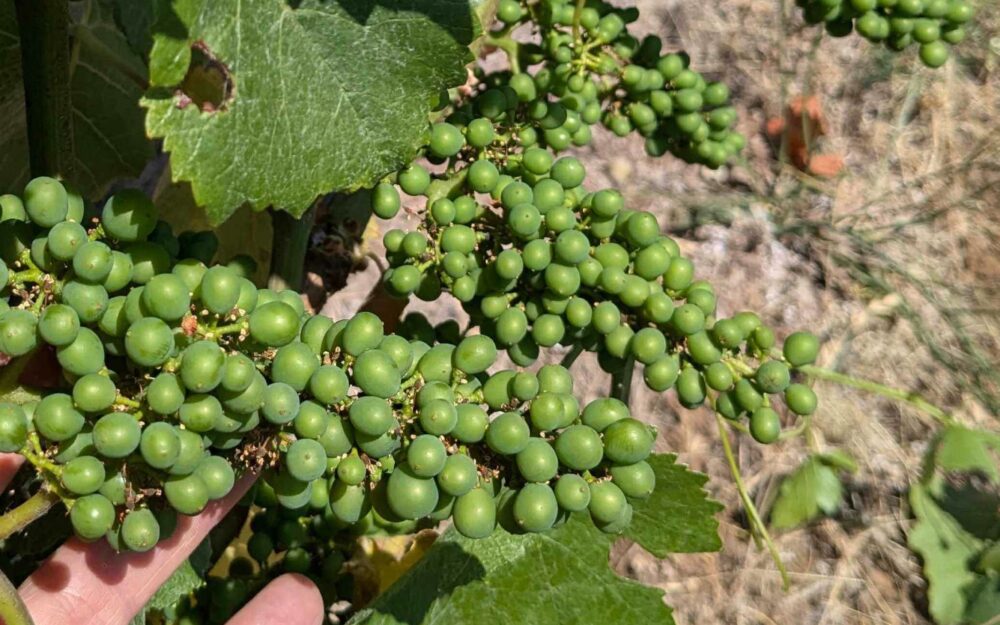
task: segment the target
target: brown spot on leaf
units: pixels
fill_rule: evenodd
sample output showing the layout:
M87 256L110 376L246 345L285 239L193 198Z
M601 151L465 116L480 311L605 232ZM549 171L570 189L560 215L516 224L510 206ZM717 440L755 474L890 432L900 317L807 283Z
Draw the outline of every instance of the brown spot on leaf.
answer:
M176 106L181 109L194 104L203 112L212 113L226 110L235 96L235 84L233 75L228 66L214 54L205 42L198 40L191 45L191 60L186 75L176 91Z

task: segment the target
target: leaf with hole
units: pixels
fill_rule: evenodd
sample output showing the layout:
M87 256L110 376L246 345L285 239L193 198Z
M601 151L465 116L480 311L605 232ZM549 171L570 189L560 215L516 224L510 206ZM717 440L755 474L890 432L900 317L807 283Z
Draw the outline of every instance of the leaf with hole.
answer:
M244 203L259 211L274 205L299 217L320 194L369 186L410 159L425 137L427 114L439 105L443 90L465 83L470 44L478 31L478 22L468 3L462 0L303 1L292 6L280 0L188 0L172 3L160 2L150 57L151 89L143 99L149 135L163 139L171 158L175 179L191 182L196 202L205 207L212 223L220 223Z

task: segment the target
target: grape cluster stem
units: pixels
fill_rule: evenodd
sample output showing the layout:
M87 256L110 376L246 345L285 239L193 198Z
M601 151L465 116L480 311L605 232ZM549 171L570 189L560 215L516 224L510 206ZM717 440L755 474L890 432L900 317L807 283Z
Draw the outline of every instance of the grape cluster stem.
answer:
M783 590L787 591L790 586L790 578L779 552L762 520L754 502L746 488L738 463L734 455L727 431L728 421L716 413L716 419L724 453L735 485L748 517L751 527L751 531L758 545L763 542L771 556L781 576Z
M0 572L0 621L8 625L34 625L34 622L16 589L1 569Z
M24 529L47 513L51 507L60 501L58 494L51 490L43 487L23 503L0 517L0 542ZM13 625L13 622L8 620L6 625ZM4 605L4 601L0 600L0 605ZM1 587L4 580L0 580Z

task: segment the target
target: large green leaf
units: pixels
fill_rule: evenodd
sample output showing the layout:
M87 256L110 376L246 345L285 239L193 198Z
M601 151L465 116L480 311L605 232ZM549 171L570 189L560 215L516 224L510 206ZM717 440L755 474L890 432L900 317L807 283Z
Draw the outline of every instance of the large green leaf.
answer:
M428 113L439 104L441 91L464 82L471 55L468 47L477 31L477 19L466 0L305 0L293 3L275 0L159 0L150 61L152 88L142 101L147 110L147 133L164 139L164 147L171 155L174 179L190 181L198 204L204 206L213 222L218 224L244 203L259 211L272 205L300 216L319 194L370 185L411 158L425 137Z
M585 514L578 514L558 529L542 534L513 535L499 528L489 539L468 540L450 528L415 567L351 621L351 625L388 625L513 623L528 625L613 623L619 625L673 624L670 609L663 603L662 592L617 576L608 565L609 550L616 538L598 531ZM636 507L631 532L626 535L659 554L669 550L688 551L718 548L717 524L713 516L720 506L708 500L702 486L706 478L677 464L673 455L661 455L650 460L658 475L657 488L650 500Z
M794 471L784 478L780 486L778 495L771 510L770 523L777 529L789 529L808 523L823 514L832 514L839 508L842 498L842 486L836 471L817 456L811 456Z
M634 505L633 519L626 536L640 545L655 556L662 558L671 553L690 553L716 551L721 548L721 541L718 535L718 523L714 515L723 509L722 505L706 497L703 487L708 478L704 475L690 470L676 462L676 456L672 454L658 454L651 457L649 462L658 477L655 495Z
M652 623L673 623L669 608L663 603L662 592L616 576L608 564L608 539L586 518L578 516L557 530L542 534L514 535L499 530L487 539L473 540L463 538L453 530L446 532L422 560L368 608L351 620L351 625L381 625L446 623L453 625L488 623L515 623L523 625L614 623L618 625L646 625Z
M975 585L979 575L970 568L974 557L983 549L983 542L963 528L959 522L942 508L923 484L915 484L910 489L909 500L916 520L909 534L908 540L911 548L922 557L924 564L924 575L928 582L929 611L938 625L956 625L966 622L965 617L967 606L966 590Z
M1000 450L1000 435L983 430L976 430L955 425L945 429L938 438L933 459L936 466L944 471L979 471L995 482L1000 482L1000 468L997 463L996 455Z
M144 135L143 112L138 103L147 77L145 65L132 49L114 21L112 5L108 0L85 0L71 3L73 46L70 71L75 159L73 176L70 180L85 196L94 198L103 194L110 182L118 177L134 177L140 173L152 153L152 146ZM13 2L0 3L0 108L4 121L0 134L0 190L19 192L29 177L28 152L16 15Z

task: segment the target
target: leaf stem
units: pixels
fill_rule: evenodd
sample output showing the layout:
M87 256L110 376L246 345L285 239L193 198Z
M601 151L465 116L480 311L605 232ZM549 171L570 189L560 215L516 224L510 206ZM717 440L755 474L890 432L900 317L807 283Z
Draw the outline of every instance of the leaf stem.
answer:
M61 500L56 493L46 488L42 488L22 504L0 517L0 541L7 539L12 535L21 531L41 517L56 503Z
M273 230L271 268L268 286L277 291L290 289L299 292L303 282L305 258L309 243L309 239L315 218L315 207L311 207L301 218L297 219L292 215L284 211L272 210Z
M786 569L775 544L761 519L758 511L746 488L737 462L733 453L724 418L720 415L716 414L718 429L726 459L735 484L751 524L751 529L762 539L770 554L781 576L783 589L787 591L790 586L790 580Z
M564 356L560 362L560 366L568 369L572 366L583 351L583 345L578 343Z
M950 426L956 423L955 418L944 410L928 401L919 394L915 392L895 388L869 380L851 376L829 369L813 365L807 365L797 368L803 373L815 378L832 382L860 390L865 391L908 404L933 418L943 426Z
M1 569L0 572L0 621L6 625L34 625L34 622L16 589Z
M70 177L73 172L73 153L72 106L70 92L69 0L15 0L20 40L31 174Z
M631 357L627 357L621 369L612 374L609 396L619 399L628 406L630 400L631 384L634 368L634 359Z

